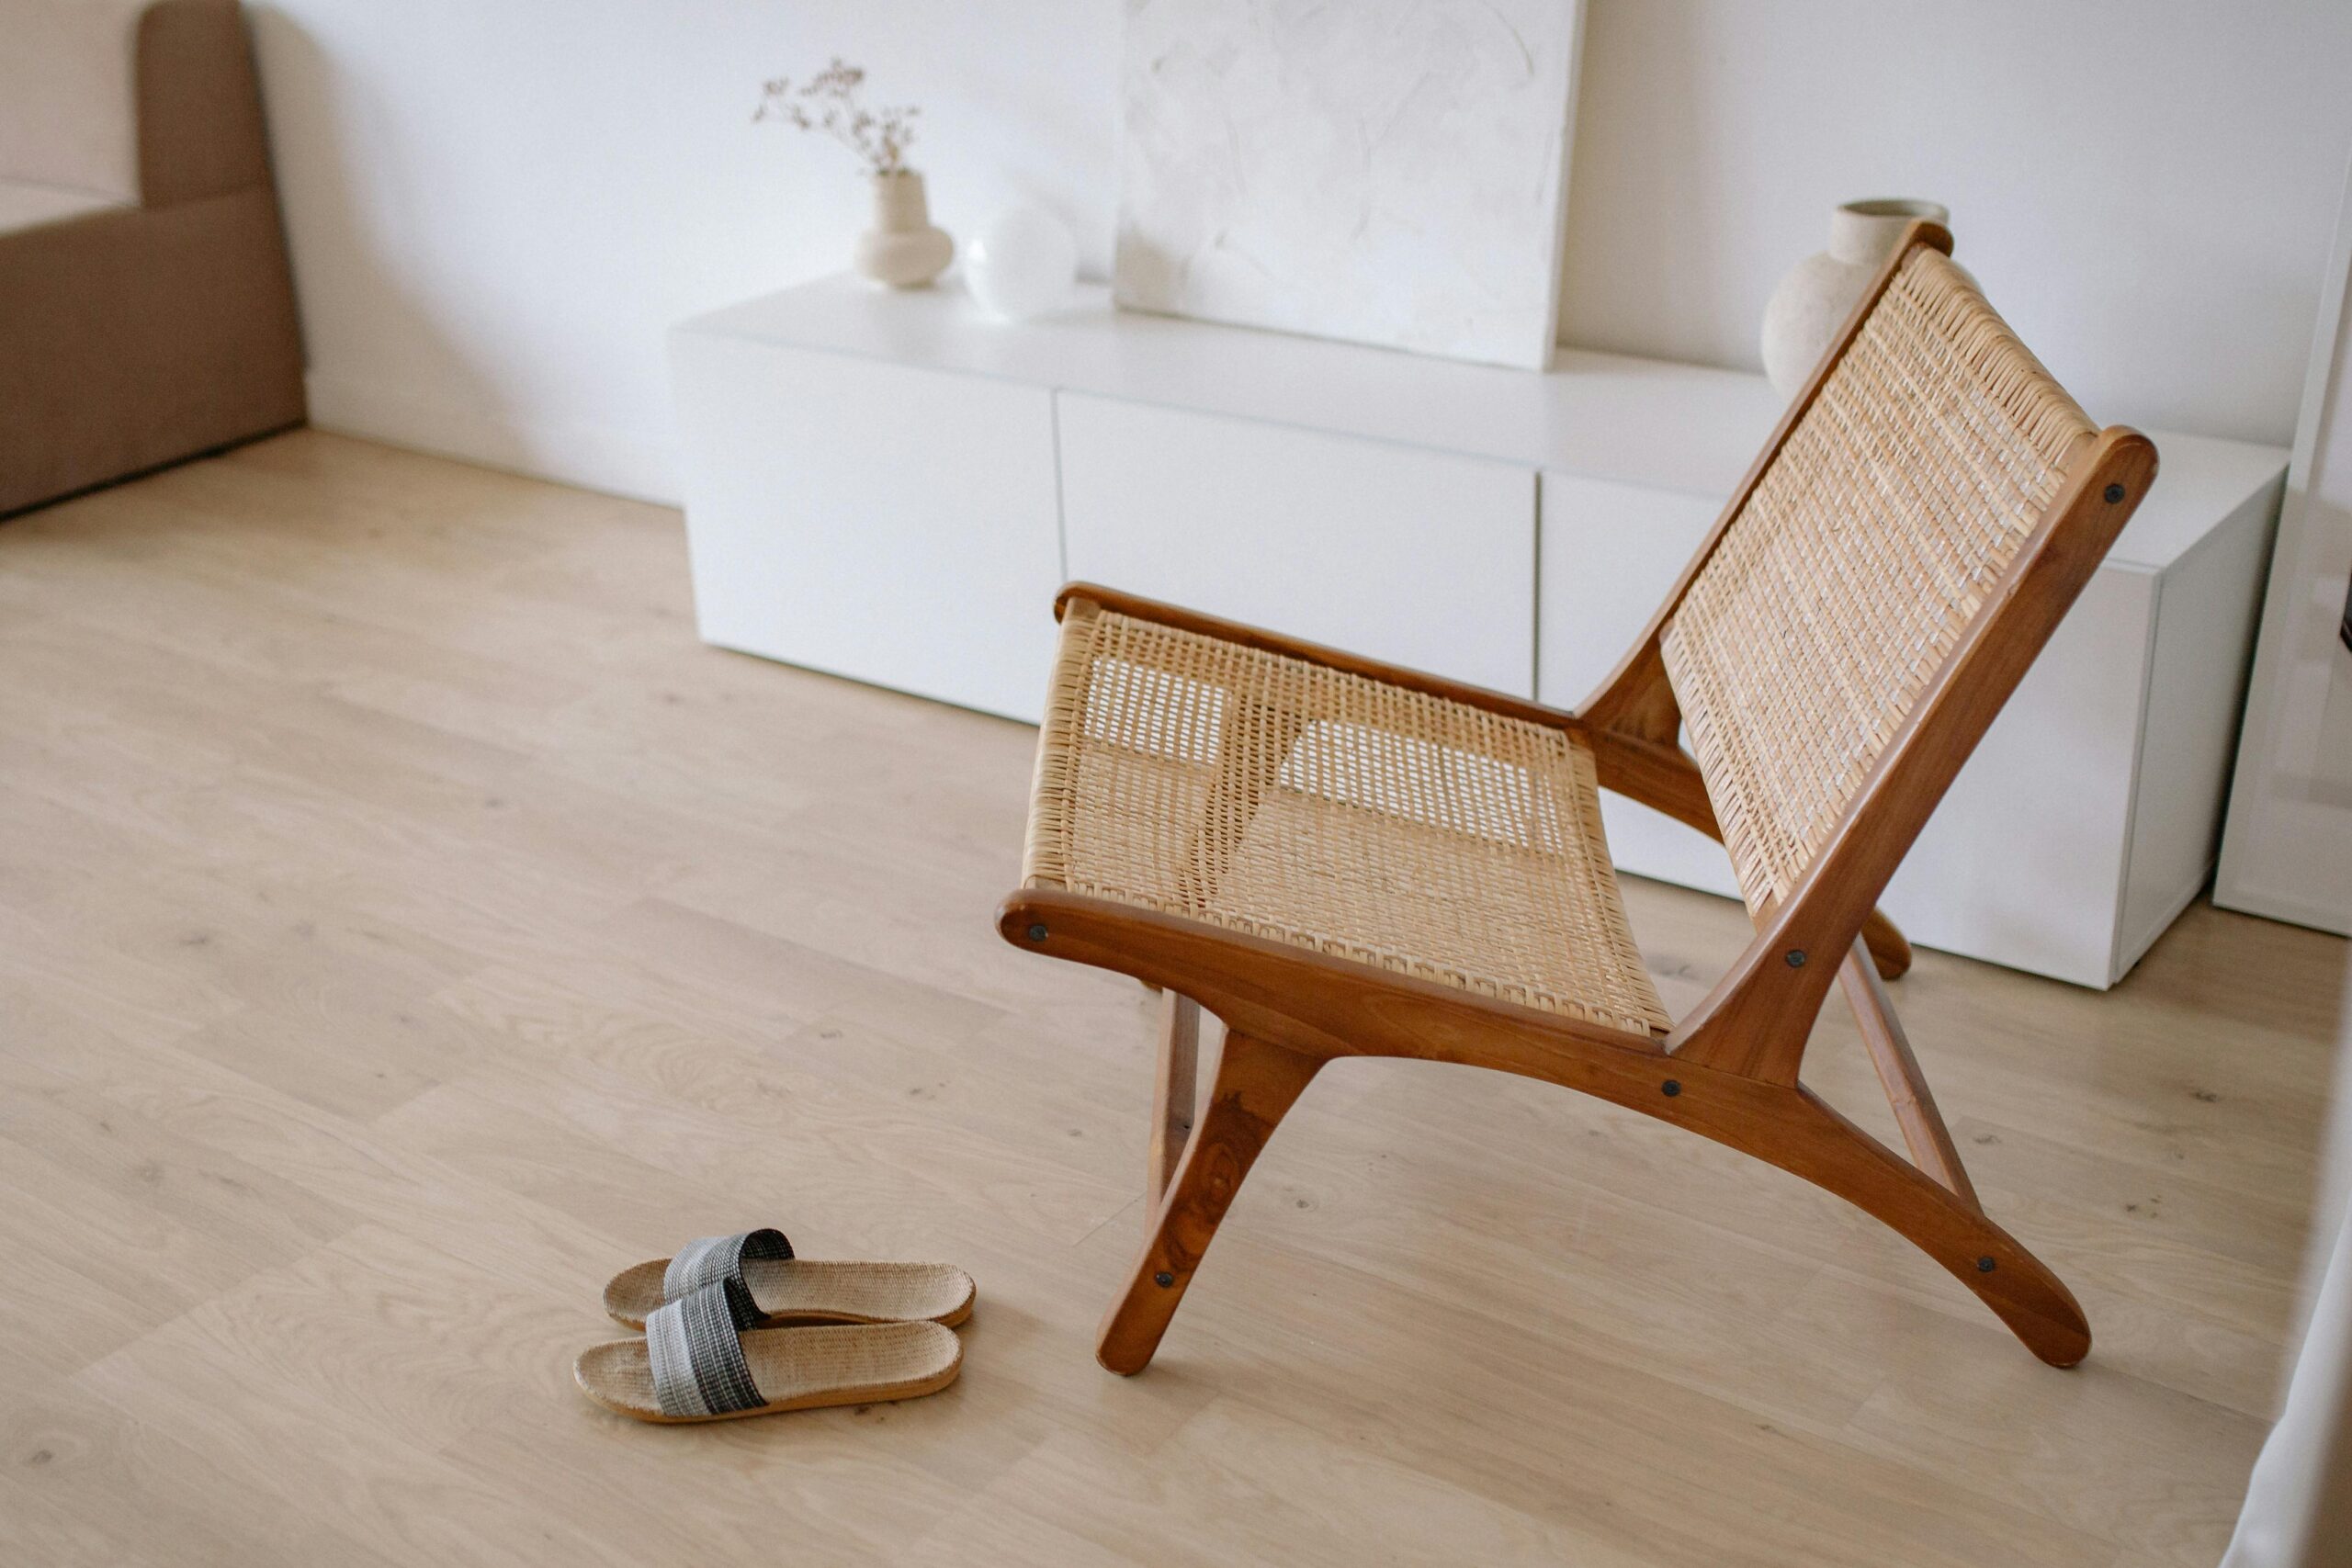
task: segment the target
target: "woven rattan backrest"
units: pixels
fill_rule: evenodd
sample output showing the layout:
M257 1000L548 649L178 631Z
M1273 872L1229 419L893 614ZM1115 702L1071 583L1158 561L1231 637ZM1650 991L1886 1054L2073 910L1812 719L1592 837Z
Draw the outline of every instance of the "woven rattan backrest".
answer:
M1787 898L2060 490L2065 460L2096 428L1983 299L1970 276L1936 248L1914 247L1704 562L1661 632L1659 649L1723 834L1751 908Z

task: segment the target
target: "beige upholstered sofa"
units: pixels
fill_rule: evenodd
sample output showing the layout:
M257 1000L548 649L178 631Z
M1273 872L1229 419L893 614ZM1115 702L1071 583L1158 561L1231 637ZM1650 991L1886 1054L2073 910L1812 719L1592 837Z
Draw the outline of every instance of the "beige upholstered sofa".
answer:
M304 416L300 339L251 55L236 0L0 0L0 515L120 477L300 422Z

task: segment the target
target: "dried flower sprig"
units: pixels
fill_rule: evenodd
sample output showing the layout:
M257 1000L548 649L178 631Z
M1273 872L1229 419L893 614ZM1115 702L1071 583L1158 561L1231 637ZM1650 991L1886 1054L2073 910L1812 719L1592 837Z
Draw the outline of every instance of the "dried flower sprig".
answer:
M918 107L907 106L868 110L858 99L865 72L835 56L829 66L796 87L789 77L765 82L753 121L775 120L797 129L826 133L851 150L873 175L894 175L904 171L903 154L914 139Z

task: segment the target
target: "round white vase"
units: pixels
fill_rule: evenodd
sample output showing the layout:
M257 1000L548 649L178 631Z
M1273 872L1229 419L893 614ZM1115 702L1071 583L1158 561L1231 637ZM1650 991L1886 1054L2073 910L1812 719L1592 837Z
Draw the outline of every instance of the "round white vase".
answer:
M925 189L922 175L911 170L873 175L874 225L858 237L854 252L854 266L864 276L895 288L907 288L927 286L945 269L954 256L954 240L929 221Z
M1803 388L1863 292L1908 224L1921 219L1947 224L1950 212L1939 203L1903 199L1874 199L1845 203L1831 213L1828 250L1800 262L1773 292L1763 318L1760 346L1764 369L1774 389L1787 399Z
M963 273L967 290L985 311L1001 318L1017 320L1046 314L1069 303L1078 261L1076 243L1068 227L1049 212L1035 207L1016 207L998 215L967 244Z

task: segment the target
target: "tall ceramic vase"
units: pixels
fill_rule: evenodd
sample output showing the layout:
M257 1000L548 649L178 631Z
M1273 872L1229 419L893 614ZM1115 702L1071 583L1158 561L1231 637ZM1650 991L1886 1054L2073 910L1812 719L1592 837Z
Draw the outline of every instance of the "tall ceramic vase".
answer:
M910 288L929 285L949 264L955 252L951 236L930 223L923 176L911 170L873 175L874 225L859 236L854 252L854 265L861 275L894 288Z
M1765 371L1775 389L1787 399L1800 390L1905 228L1917 219L1948 223L1949 211L1938 203L1905 199L1875 199L1846 203L1832 212L1828 249L1800 263L1773 292L1763 319L1760 348Z

